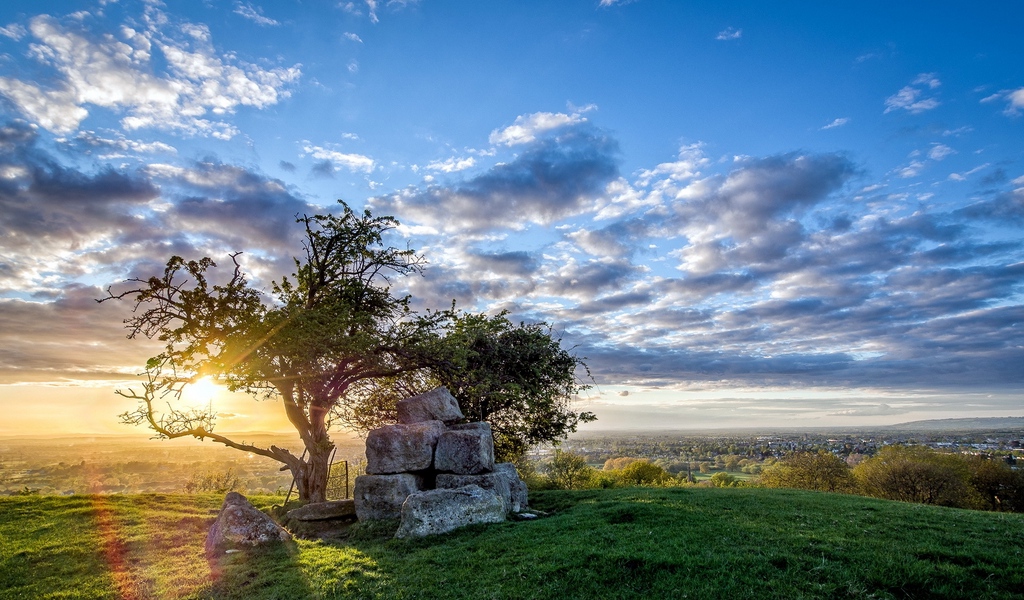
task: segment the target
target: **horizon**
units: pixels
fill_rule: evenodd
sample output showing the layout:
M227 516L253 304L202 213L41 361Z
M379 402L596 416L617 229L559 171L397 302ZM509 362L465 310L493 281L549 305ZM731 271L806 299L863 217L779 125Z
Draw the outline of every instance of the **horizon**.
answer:
M1024 39L1017 31L1024 5L935 6L924 3L832 5L796 1L766 13L760 3L682 5L644 0L454 5L433 0L358 1L322 5L92 0L73 3L14 1L0 6L0 410L0 437L37 432L133 435L116 417L135 405L113 392L131 386L160 343L123 337L129 304L93 301L128 278L158 274L171 254L223 261L236 250L254 287L265 289L292 270L302 236L293 216L334 210L336 198L402 222L387 243L418 249L429 262L426 274L393 283L420 311L448 306L551 324L564 345L585 359L595 379L578 406L600 417L579 431L877 427L922 420L999 417L1024 407L1024 143ZM251 433L288 427L279 406L213 388L188 401L217 407L220 429Z

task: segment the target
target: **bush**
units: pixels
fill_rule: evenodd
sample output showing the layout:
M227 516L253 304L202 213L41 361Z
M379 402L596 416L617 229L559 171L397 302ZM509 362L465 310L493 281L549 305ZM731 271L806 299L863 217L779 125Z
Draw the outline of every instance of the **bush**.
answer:
M623 468L619 475L620 481L625 485L639 486L644 485L661 485L672 479L670 474L661 467L654 464L648 460L644 459L634 461Z
M853 492L856 488L856 483L846 462L831 453L821 451L817 453L805 452L797 452L786 456L783 460L764 469L759 478L761 486L773 488L792 488L832 492Z
M183 487L183 491L190 494L197 493L225 493L229 491L243 491L240 480L233 470L229 469L221 473L214 473L210 472L203 474L193 474Z
M966 458L959 455L936 452L924 447L886 446L875 457L862 461L852 472L865 495L894 500L963 508L981 508L985 505L982 497L970 484L970 469Z
M717 472L711 476L710 481L714 487L736 487L740 484L736 477L726 472Z

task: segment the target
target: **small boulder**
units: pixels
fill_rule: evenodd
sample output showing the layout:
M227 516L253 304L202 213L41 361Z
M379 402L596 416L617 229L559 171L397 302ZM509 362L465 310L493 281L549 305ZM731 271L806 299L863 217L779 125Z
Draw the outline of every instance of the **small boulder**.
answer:
M470 485L476 485L486 490L493 491L503 500L506 512L512 511L511 482L506 472L495 472L472 475L448 474L438 474L436 480L436 489L455 489Z
M450 424L465 418L457 402L446 387L438 387L431 391L402 400L397 403L398 421L403 424L409 424L437 420Z
M356 519L355 499L343 499L343 500L312 503L287 512L285 516L285 520L310 521Z
M527 510L528 506L528 488L524 481L522 481L514 464L510 463L496 463L493 470L497 473L504 473L508 478L510 486L510 510L513 512L519 512Z
M435 448L440 437L446 430L444 423L438 420L431 420L417 423L391 425L370 431L367 436L365 447L367 460L366 469L367 474L392 474L424 470L432 467Z
M207 556L212 557L231 551L250 549L260 546L284 542L291 540L291 535L270 517L256 508L243 496L236 492L229 492L226 496L221 509L207 536L205 550Z
M493 492L474 485L453 489L436 489L410 495L403 504L401 514L402 520L395 538L418 537L443 533L471 524L501 522L505 520L505 503Z
M489 472L494 468L494 458L493 439L489 431L480 429L459 430L447 431L441 435L436 447L434 466L437 471L468 475Z
M401 516L402 506L407 497L424 489L424 482L421 476L409 473L401 473L385 475L363 475L356 478L354 488L354 504L356 513L359 520L376 520L397 518Z

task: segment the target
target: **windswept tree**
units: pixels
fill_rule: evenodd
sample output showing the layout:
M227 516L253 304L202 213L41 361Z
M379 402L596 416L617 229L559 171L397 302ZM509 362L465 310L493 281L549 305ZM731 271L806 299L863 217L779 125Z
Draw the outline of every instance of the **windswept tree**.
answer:
M148 360L141 389L118 390L119 395L139 401L136 409L120 416L125 423L146 425L162 438L192 437L214 441L284 463L294 476L301 501L325 501L330 454L334 446L328 432L332 418L340 414L362 381L391 378L422 368L436 352L438 322L451 317L446 311L417 316L410 311L408 298L391 293L390 277L421 272L425 260L412 250L387 246L382 237L399 223L392 217L373 217L368 210L359 215L341 201L342 215L303 216L296 221L304 227L303 259L296 258L293 276L273 283L270 298L253 287L244 275L236 253L231 256L234 270L219 277L213 259L188 260L175 256L168 261L162 276L129 280L129 290L109 291L100 301L129 298L134 304L133 316L125 321L129 339L140 335L164 342L164 351ZM300 436L306 452L301 457L277 445L263 448L214 433L215 412L175 407L187 385L208 376L234 390L280 401L287 418Z

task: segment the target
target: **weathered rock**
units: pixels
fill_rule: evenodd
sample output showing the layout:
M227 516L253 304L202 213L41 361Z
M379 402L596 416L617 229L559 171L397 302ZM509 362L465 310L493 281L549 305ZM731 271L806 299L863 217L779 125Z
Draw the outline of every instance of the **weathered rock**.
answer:
M493 445L493 439L489 431L479 429L447 431L441 435L436 447L434 466L437 471L461 474L478 474L492 471L494 466Z
M243 496L236 492L229 492L226 496L219 514L209 531L205 545L206 555L212 557L230 550L243 550L291 540L291 535L270 517L257 509Z
M510 511L515 512L520 512L528 509L528 489L526 485L519 476L518 472L514 464L510 463L496 463L494 467L495 472L506 474L509 480L510 486Z
M415 423L390 425L369 432L366 441L366 471L370 474L391 474L424 470L432 467L435 448L441 435L447 430L444 424L439 419Z
M402 506L407 497L424 489L423 477L409 473L400 473L385 475L363 475L356 478L354 488L354 503L357 516L359 520L373 520L397 518L401 516Z
M403 424L408 424L434 420L438 420L450 424L465 418L457 402L446 387L439 387L428 392L402 400L397 403L398 421Z
M476 475L444 474L438 474L436 480L436 489L455 489L470 485L475 485L494 492L502 499L506 512L512 511L511 481L507 473L495 471Z
M287 512L285 516L285 520L310 521L356 519L355 499L345 499L343 500L312 503Z
M402 521L395 537L399 538L424 536L444 533L466 525L481 523L491 523L505 521L505 503L492 491L483 489L475 484L455 489L436 489L410 495L403 504L401 513Z
M492 432L490 423L478 421L477 422L473 422L448 426L450 430L459 430L482 431L489 433Z

